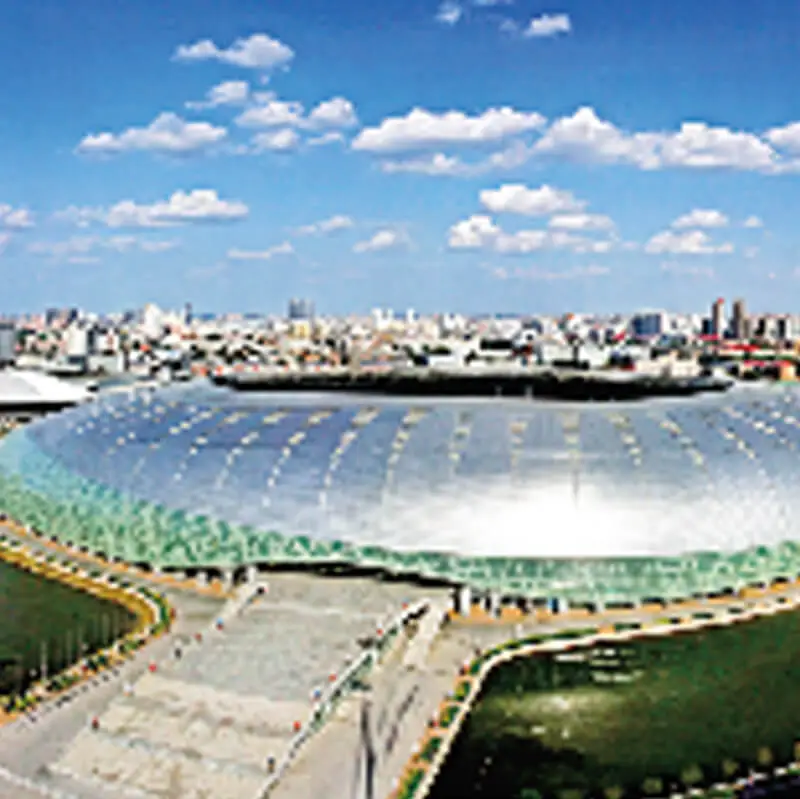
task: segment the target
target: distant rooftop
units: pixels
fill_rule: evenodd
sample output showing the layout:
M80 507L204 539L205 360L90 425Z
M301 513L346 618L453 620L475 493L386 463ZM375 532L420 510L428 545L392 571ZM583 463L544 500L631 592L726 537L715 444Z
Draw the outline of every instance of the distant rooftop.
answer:
M0 408L11 406L61 406L77 404L87 399L90 395L84 387L66 382L50 375L38 372L8 369L0 371Z

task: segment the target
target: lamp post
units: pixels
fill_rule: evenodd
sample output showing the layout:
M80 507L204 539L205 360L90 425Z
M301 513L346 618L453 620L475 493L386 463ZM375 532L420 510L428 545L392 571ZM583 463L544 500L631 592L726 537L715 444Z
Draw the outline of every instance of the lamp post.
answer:
M48 676L47 639L42 639L40 646L40 675L42 683L46 683Z
M374 743L372 718L373 702L371 696L366 696L363 700L361 706L359 737L359 753L357 761L357 777L363 777L363 780L358 779L355 788L355 799L375 799L375 782L376 748Z

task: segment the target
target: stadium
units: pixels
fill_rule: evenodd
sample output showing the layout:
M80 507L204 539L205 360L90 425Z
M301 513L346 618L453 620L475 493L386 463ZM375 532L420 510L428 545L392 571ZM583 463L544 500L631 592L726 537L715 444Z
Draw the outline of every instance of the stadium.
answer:
M285 565L351 568L440 581L488 595L596 607L715 594L795 578L800 570L793 520L800 503L792 478L800 436L800 401L790 388L740 388L728 395L600 406L526 401L405 400L334 395L240 395L227 389L191 387L111 395L32 424L0 442L0 504L10 516L51 537L98 554L159 570L220 575L238 581L263 568Z

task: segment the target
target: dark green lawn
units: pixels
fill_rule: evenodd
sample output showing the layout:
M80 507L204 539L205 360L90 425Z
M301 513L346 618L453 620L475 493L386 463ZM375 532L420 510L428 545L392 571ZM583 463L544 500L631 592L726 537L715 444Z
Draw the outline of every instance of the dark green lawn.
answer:
M666 794L668 787L730 778L734 767L791 760L795 737L800 738L800 614L793 612L724 629L593 649L593 662L556 662L551 656L522 659L501 667L490 677L436 784L432 799L524 799L534 787L543 796L602 796L616 787L636 796L646 789ZM625 682L600 682L604 677Z

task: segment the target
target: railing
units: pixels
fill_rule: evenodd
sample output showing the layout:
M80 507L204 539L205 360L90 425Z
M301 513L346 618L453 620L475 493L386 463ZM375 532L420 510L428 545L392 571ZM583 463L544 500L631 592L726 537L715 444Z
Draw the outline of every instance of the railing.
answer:
M269 779L262 793L262 799L266 799L286 773L302 748L315 733L321 729L338 700L343 696L351 682L360 675L366 673L373 667L388 644L406 623L407 621L424 613L430 606L429 600L424 599L405 609L384 626L382 635L374 646L364 652L332 683L327 688L313 706L308 721L291 740L288 750Z

